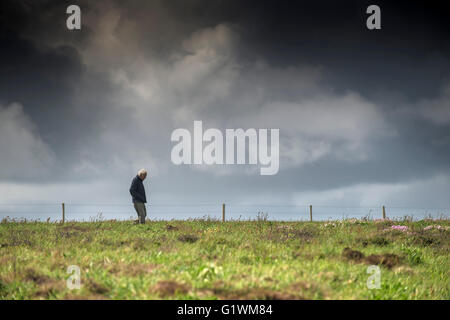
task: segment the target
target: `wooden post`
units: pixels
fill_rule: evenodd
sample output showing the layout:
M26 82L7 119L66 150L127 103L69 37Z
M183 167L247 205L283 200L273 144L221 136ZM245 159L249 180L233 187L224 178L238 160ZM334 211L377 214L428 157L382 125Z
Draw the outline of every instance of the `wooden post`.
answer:
M382 209L383 219L386 219L386 214L385 207L383 204Z
M311 223L313 221L312 214L312 205L309 206L310 218Z
M225 205L223 202L222 209L222 222L225 222Z
M65 205L66 204L62 203L62 223L66 222L65 221Z

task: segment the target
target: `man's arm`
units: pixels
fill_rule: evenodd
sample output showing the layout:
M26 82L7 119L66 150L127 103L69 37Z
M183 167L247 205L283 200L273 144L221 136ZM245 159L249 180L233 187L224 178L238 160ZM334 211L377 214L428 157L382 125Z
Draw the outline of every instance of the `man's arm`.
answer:
M130 187L129 191L132 197L136 198L138 197L137 188L137 184L135 179L134 178Z

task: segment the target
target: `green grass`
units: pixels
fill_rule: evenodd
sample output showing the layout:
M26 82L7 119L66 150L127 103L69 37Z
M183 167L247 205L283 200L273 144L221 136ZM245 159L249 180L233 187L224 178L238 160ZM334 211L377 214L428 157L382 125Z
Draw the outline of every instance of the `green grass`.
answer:
M350 220L330 222L300 222L232 221L224 223L213 220L193 220L189 221L149 221L144 225L136 225L129 221L70 222L63 225L54 223L3 221L0 225L0 299L241 299L449 299L449 220L399 221L368 221ZM81 289L69 290L66 284L69 275L66 268L71 265L80 266ZM367 289L368 265L380 264L380 289ZM393 224L409 226L407 232L387 230ZM441 229L422 230L428 225L442 225ZM365 257L348 250L344 248L360 251Z

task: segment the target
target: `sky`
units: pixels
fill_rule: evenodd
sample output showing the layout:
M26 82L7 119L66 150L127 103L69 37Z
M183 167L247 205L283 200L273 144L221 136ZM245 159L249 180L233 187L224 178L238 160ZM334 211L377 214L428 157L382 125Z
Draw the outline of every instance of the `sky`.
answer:
M138 169L145 168L150 173L145 183L150 205L210 204L249 205L247 212L254 213L265 206L319 206L367 208L385 206L405 208L398 214L410 214L409 208L424 208L433 213L442 212L431 208L450 208L450 25L446 1L298 1L294 2L195 0L171 1L5 1L0 4L0 199L2 216L24 204L130 204L129 186ZM255 165L174 165L171 160L171 133L179 127L192 131L194 120L202 120L204 128L278 128L280 154L278 174L263 176ZM67 30L66 7L76 3L81 9L81 30ZM375 3L381 8L381 30L368 30L366 7Z

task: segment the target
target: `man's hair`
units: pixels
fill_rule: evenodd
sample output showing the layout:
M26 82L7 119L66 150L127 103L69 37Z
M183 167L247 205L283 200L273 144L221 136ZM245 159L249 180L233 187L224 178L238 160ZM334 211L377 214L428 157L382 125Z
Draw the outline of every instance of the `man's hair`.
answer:
M147 175L147 171L144 169L142 169L138 171L138 176L145 175Z

